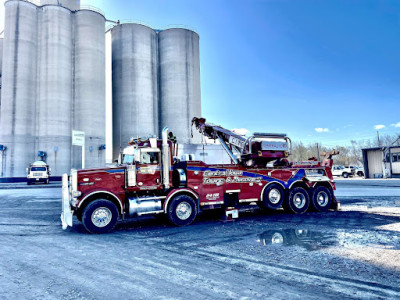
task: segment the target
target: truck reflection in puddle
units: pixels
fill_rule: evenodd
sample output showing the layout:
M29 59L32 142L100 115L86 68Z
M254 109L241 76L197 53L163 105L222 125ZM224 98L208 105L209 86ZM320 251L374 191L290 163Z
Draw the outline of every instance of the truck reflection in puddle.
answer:
M283 229L279 230L268 230L259 235L259 239L256 241L265 246L285 246L283 247L292 246L299 246L304 248L309 251L317 250L333 246L338 245L337 236L336 234L328 233L324 233L315 231L311 231L304 229Z

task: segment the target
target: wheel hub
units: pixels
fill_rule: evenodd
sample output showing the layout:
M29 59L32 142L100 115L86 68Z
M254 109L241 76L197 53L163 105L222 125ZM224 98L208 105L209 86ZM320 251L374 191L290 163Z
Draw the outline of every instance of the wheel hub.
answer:
M322 207L326 206L328 203L329 198L326 192L322 191L317 194L317 199L318 205L320 205Z
M299 209L303 208L305 206L306 202L306 198L304 194L300 193L296 193L294 196L294 206Z
M279 203L279 202L281 198L281 194L278 189L272 188L274 189L271 189L268 195L268 197L269 201L273 204L275 204Z
M92 223L96 226L99 227L104 227L108 225L111 221L112 217L112 214L110 210L106 207L99 207L93 211L91 218Z
M188 219L192 213L192 209L191 205L187 202L182 202L178 204L176 208L176 214L179 219L184 220Z

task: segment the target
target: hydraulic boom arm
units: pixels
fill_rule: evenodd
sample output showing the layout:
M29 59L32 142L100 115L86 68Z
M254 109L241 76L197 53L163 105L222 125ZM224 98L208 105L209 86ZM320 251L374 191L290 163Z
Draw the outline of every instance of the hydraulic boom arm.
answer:
M263 164L269 161L281 158L288 157L291 143L289 138L285 134L275 133L254 133L253 136L247 137L241 135L217 125L206 123L206 118L198 118L194 117L192 120L192 128L194 124L197 130L203 135L214 140L218 139L233 161L237 163L239 158L233 154L234 149L240 154L239 156L242 161L247 161L251 164Z

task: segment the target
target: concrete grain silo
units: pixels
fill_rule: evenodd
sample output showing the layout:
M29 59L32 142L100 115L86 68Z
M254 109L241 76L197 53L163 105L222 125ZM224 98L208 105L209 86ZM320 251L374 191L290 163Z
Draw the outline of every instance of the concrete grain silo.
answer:
M3 38L0 38L0 109L1 107L1 85L2 69L2 64L3 48Z
M157 33L152 29L146 26L138 24L122 24L112 28L112 65L113 99L113 159L116 159L120 150L120 144L124 149L131 137L145 137L149 135L158 135L159 131L158 104L158 44Z
M104 34L105 20L103 14L90 10L80 10L77 1L58 1L56 6L50 1L42 1L42 7L26 1L16 0L8 0L5 5L4 58L3 62L2 101L0 116L0 143L8 148L5 154L5 177L17 177L26 176L25 168L37 158L38 150L47 153L46 161L52 169L52 174L57 176L70 171L71 167L81 168L81 147L71 146L71 130L86 131L86 167L104 166L105 156L104 150L99 150L100 146L105 144L105 38Z
M71 11L63 7L46 5L39 9L39 42L37 88L38 86L38 100L36 105L37 150L44 151L47 153L47 162L51 166L53 174L59 174L63 171L69 169L71 165L71 117L73 93L73 53L72 44L73 38L72 34L73 18Z
M186 29L169 29L159 32L160 93L160 117L161 115L160 130L166 125L177 136L178 142L184 144L201 142L200 136L196 131L192 140L190 130L191 120L194 116L198 117L201 116L200 68L199 47L199 37L197 33Z
M36 158L35 143L36 129L35 124L37 89L37 52L38 47L37 42L38 15L37 8L34 4L28 2L12 0L5 2L5 26L4 30L2 78L0 122L0 144L7 146L7 150L4 156L5 162L5 177L26 176L25 169Z
M99 145L105 145L105 32L105 19L103 15L97 12L89 10L80 10L75 13L75 47L74 84L75 94L73 112L73 130L80 130L85 132L85 145L86 153L85 162L85 167L89 168L101 166L105 164L105 150L99 150ZM75 146L73 148L73 167L77 168L81 168L81 149Z

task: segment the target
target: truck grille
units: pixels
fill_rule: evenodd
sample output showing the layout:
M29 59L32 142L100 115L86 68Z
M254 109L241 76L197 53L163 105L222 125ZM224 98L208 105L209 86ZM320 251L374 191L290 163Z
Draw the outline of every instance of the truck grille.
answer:
M42 173L33 173L33 176L42 176Z

